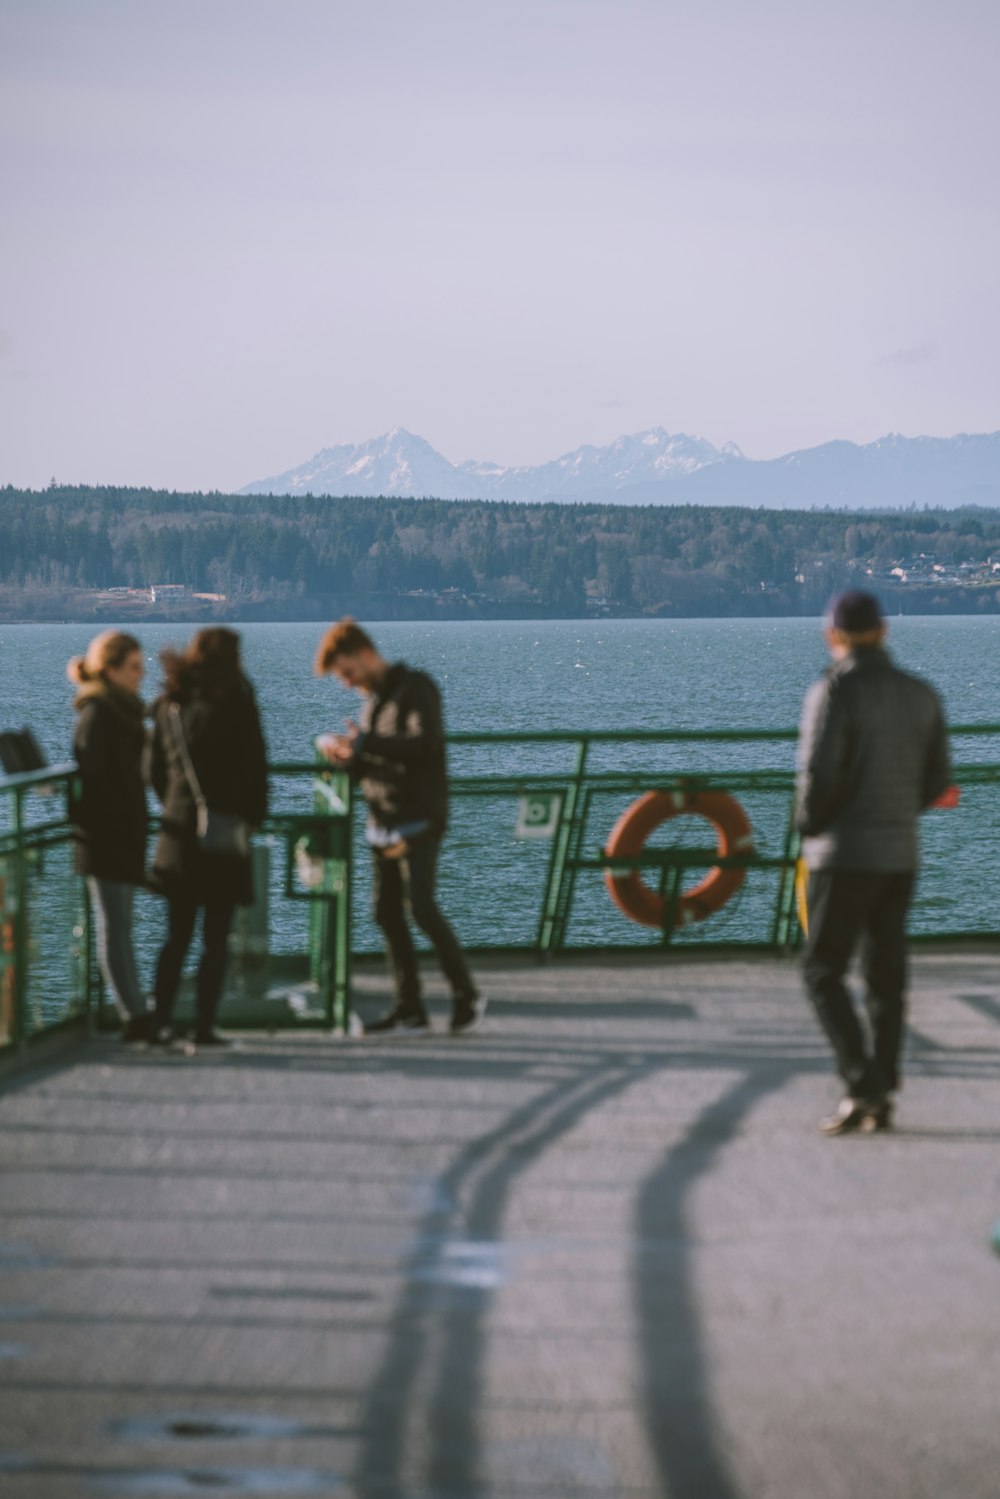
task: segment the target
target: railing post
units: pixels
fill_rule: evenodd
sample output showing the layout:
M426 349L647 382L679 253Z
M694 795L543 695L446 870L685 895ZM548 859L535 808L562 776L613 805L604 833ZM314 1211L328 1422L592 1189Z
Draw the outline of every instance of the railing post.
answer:
M793 793L783 850L784 862L781 872L772 929L772 945L777 951L790 947L795 918L796 894L796 863L801 839L794 825L794 797Z
M336 1028L346 1033L349 1026L351 1001L353 865L353 786L349 776L343 775L341 779L340 794L347 808L346 825L346 838L341 877L341 886L333 912L334 937L333 998L333 1022Z
M663 918L661 932L661 946L666 947L671 946L676 928L677 915L684 873L682 865L668 866L664 864L660 871L659 892L663 905Z
M541 956L547 949L551 934L551 922L555 907L554 893L557 885L560 854L560 832L562 827L563 811L567 793L565 789L560 789L557 794L559 799L559 813L556 830L551 839L542 902L535 939L535 950Z
M95 986L93 975L93 925L91 904L86 880L78 877L76 885L77 919L74 929L74 936L76 940L75 969L77 996L82 1001L88 1032L91 1028L93 1017L93 999Z
M14 950L14 1027L13 1040L15 1049L21 1049L26 1043L29 1029L27 1007L28 983L28 949L27 880L24 841L23 788L19 787L14 792L14 895L13 924Z
M314 797L314 810L342 820L342 840L328 849L323 876L322 897L314 902L310 918L310 968L322 1000L325 1025L332 1030L346 1031L349 1023L351 988L352 868L353 852L353 789L348 775L335 773L327 767L323 772L323 780L331 784L335 798L347 812L332 813L329 799L321 793L318 782Z
M573 775L563 799L553 858L550 867L538 943L540 954L558 952L564 943L575 878L572 861L577 855L583 825L587 819L583 786L590 740L587 734L579 739Z

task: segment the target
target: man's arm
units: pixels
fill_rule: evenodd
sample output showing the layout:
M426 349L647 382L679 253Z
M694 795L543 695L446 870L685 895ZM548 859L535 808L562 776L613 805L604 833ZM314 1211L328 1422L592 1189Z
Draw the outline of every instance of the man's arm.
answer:
M843 797L847 742L847 726L842 694L835 679L825 678L814 684L806 695L798 742L795 825L805 836L816 836L826 831L834 820Z
M935 694L935 711L927 753L923 794L923 806L927 809L951 783L950 757L947 730L941 705Z

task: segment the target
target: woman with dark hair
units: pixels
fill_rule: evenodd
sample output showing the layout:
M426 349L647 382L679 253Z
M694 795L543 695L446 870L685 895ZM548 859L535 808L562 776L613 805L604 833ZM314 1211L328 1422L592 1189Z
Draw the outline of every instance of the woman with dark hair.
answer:
M77 714L73 745L78 772L69 808L76 842L76 868L87 880L96 929L99 966L123 1022L123 1040L147 1040L151 1021L136 970L132 933L135 887L144 884L147 813L143 773L145 707L138 693L145 670L140 643L133 635L109 629L92 640L85 654L69 661L66 675L79 688L74 704Z
M166 687L154 706L152 783L163 806L162 828L154 861L154 877L168 904L168 934L157 964L155 1034L162 1043L171 1041L173 1005L200 908L204 913L202 952L197 973L195 1042L209 1047L227 1044L214 1025L224 980L228 939L235 907L254 901L248 832L262 824L267 810L266 750L253 691L241 668L238 634L218 626L197 632L185 652L162 652Z

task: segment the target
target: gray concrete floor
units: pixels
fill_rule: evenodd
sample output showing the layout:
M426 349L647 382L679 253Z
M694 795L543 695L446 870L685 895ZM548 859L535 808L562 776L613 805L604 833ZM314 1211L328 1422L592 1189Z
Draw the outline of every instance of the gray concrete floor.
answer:
M989 1242L1000 1208L1000 955L964 953L917 958L906 1086L893 1135L824 1140L815 1123L839 1094L790 962L654 960L493 966L483 973L492 1011L481 1034L336 1043L313 1035L246 1036L233 1054L163 1057L98 1042L0 1088L0 1484L7 1499L202 1493L474 1499L609 1495L713 1499L991 1499L1000 1493L1000 1262ZM363 978L369 1012L383 981ZM442 1024L447 1006L431 981L432 1003Z

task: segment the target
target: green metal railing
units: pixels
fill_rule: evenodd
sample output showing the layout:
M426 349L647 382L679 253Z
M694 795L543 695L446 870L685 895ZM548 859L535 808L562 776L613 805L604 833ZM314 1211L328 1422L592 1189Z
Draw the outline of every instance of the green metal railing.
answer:
M351 827L352 791L347 775L308 763L271 764L272 783L283 788L285 801L292 786L302 792L308 811L279 810L269 817L254 844L259 904L239 913L232 936L228 995L246 1023L272 1025L298 1016L262 1003L275 980L309 1009L305 1022L339 1030L348 1025L350 985ZM84 881L68 872L74 836L67 809L77 771L74 764L62 765L0 779L0 1052L19 1049L39 1034L72 1025L103 1027L115 1023L95 962L91 912ZM52 915L54 905L71 962L59 1000L35 999L31 994L33 973L47 959L34 932L43 916ZM309 902L300 955L271 955L261 919L276 891L291 903ZM62 853L63 869L52 869L51 856ZM280 867L272 872L271 859L276 849Z
M791 797L795 781L791 769L769 768L752 771L703 774L647 769L592 769L593 751L601 747L767 744L795 741L794 730L634 731L457 733L448 740L454 748L494 746L566 746L573 760L567 771L453 776L451 786L454 797L557 797L559 806L534 946L540 956L581 949L570 944L568 930L579 875L586 871L654 869L658 876L666 915L658 940L668 946L675 935L674 913L686 873L716 867L775 869L781 874L768 937L760 946L786 948L795 936L794 872L798 841L791 824ZM758 851L721 860L715 847L653 849L633 857L606 855L594 829L594 810L598 797L635 797L650 791L689 792L714 789L737 795L749 791L783 794L786 804L780 854L768 856ZM606 947L633 947L634 943L602 945ZM588 839L594 837L593 851L587 854Z
M794 730L541 731L455 734L449 738L457 833L447 842L442 876L456 886L444 903L470 950L533 952L540 960L568 952L612 951L670 945L788 951L798 942L794 874L798 847L791 821ZM225 1012L231 1024L301 1024L346 1030L350 1017L352 960L378 944L366 911L351 910L368 877L350 783L345 775L321 763L290 762L270 766L277 810L262 830L272 867L262 865L264 885L283 905L270 930L293 925L291 912L307 913L299 950L291 954L271 950L265 904L241 917ZM66 1023L103 1024L110 1017L95 966L89 909L82 882L67 873L72 832L65 810L76 767L69 764L0 780L0 1050L22 1046L35 1035ZM632 798L649 791L693 791L716 789L749 799L757 838L755 850L723 861L712 846L652 846L630 859L603 852L612 819ZM756 890L739 941L718 917L678 934L673 920L686 876L721 864L748 869L745 890ZM46 1010L31 998L32 965L40 961L31 937L50 885L43 863L61 848L67 875L56 919L67 964L63 1002ZM650 871L665 901L661 930L636 929L604 901L584 942L573 931L582 904L594 913L599 879L609 869ZM522 893L531 935L515 943L506 916L509 894L522 872L509 860L519 799L549 799L548 849L535 857L536 888ZM958 764L954 778L966 792L1000 782L1000 763L985 759ZM924 939L997 937L996 919L987 928L944 922ZM951 730L955 743L1000 739L1000 725L964 725ZM488 922L474 911L473 875L485 880L492 899ZM993 856L1000 823L980 832L983 860ZM753 763L768 759L768 745L779 750L778 763ZM462 822L471 829L462 848ZM485 843L476 827L491 828Z
M28 960L28 873L44 856L45 850L66 842L70 835L65 814L65 794L76 767L68 763L43 772L29 772L0 779L0 795L6 815L0 837L0 1048L21 1048L29 1038L29 1015L27 1001ZM65 1019L75 1019L79 1007L74 1001L87 990L87 954L90 943L90 913L82 885L77 888L74 905L71 952L74 960L75 993L69 997ZM28 800L42 793L54 798L44 805L56 808L57 816L30 818L27 814Z

